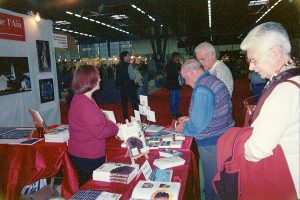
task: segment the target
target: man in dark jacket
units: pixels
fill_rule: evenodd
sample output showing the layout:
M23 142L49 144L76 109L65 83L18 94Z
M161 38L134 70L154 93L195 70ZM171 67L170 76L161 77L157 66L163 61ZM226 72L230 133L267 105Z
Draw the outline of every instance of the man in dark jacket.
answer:
M180 117L180 113L178 111L180 96L180 88L181 86L178 79L179 77L180 67L178 63L180 56L181 55L177 52L174 52L173 51L171 60L167 63L166 68L166 87L169 91L169 95L170 109L171 114L176 117Z
M130 64L130 58L131 56L129 52L125 51L124 51L120 53L120 62L117 66L116 71L116 87L120 89L121 102L122 106L123 118L125 119L123 120L128 119L128 97L130 101L133 109L138 110L138 99L136 90L137 88L134 83L129 77L128 68Z

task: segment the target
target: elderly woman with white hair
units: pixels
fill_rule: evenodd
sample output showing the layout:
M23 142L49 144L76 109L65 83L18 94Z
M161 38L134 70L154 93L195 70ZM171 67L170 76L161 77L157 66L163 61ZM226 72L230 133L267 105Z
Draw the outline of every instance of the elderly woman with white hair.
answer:
M245 157L248 161L257 162L272 155L277 145L280 145L287 161L288 166L295 188L298 198L300 197L299 180L300 174L299 172L300 168L299 164L300 128L299 124L300 120L299 107L300 98L299 87L300 78L299 68L293 65L290 55L291 50L291 46L287 32L281 24L274 22L268 22L259 25L252 29L241 44L241 49L247 51L247 55L249 62L249 69L258 73L263 78L269 79L263 93L268 93L262 105L259 113L254 113L254 117L251 125L253 132L251 136L246 142L244 146Z

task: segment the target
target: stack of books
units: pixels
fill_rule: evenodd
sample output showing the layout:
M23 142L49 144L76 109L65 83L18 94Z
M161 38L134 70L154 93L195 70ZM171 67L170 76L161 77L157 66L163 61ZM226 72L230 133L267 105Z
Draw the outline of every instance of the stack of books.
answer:
M61 125L57 127L53 129L52 129L44 135L45 139L45 142L61 143L65 142L69 140L69 129L68 125Z
M161 169L165 169L178 166L183 165L185 162L185 160L178 156L173 156L171 157L162 158L156 159L154 160L153 164L157 167Z
M133 164L117 163L107 162L109 163L105 163L101 166L95 170L93 172L93 180L100 181L109 182L113 182L125 184L129 184L134 178L138 173L139 169L139 165L137 164Z

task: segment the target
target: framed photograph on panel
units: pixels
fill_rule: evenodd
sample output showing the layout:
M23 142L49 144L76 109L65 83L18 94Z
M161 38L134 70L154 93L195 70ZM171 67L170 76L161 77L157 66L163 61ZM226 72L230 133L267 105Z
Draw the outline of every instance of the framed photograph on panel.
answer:
M51 61L50 57L49 42L47 41L37 40L36 42L37 52L39 68L39 72L51 72Z
M54 101L54 92L53 79L51 78L49 79L40 79L39 81L40 97L41 103L45 103L47 102Z
M0 57L0 95L4 95L9 94L21 92L31 91L31 86L30 75L29 71L28 58L26 57Z

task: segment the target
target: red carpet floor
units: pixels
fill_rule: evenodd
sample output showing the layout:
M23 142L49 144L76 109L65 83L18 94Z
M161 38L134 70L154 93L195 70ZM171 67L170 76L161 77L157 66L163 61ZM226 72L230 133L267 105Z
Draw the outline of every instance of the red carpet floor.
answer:
M150 109L156 112L156 116L157 124L164 125L169 125L173 118L170 113L169 108L169 104L168 89L163 88L151 94L148 98ZM236 126L242 126L244 122L245 109L243 103L243 99L250 96L249 83L247 78L241 78L234 81L234 89L232 98L233 106L233 117L236 122ZM181 90L181 97L180 101L179 112L183 115L188 115L188 109L192 90L189 86L184 86ZM104 104L99 104L99 107L104 110L110 110L114 111L116 118L117 122L122 122L122 114L121 105L118 103L106 103ZM62 123L67 123L67 115L68 111L65 105L65 101L61 101L61 119ZM129 113L133 113L129 103Z

